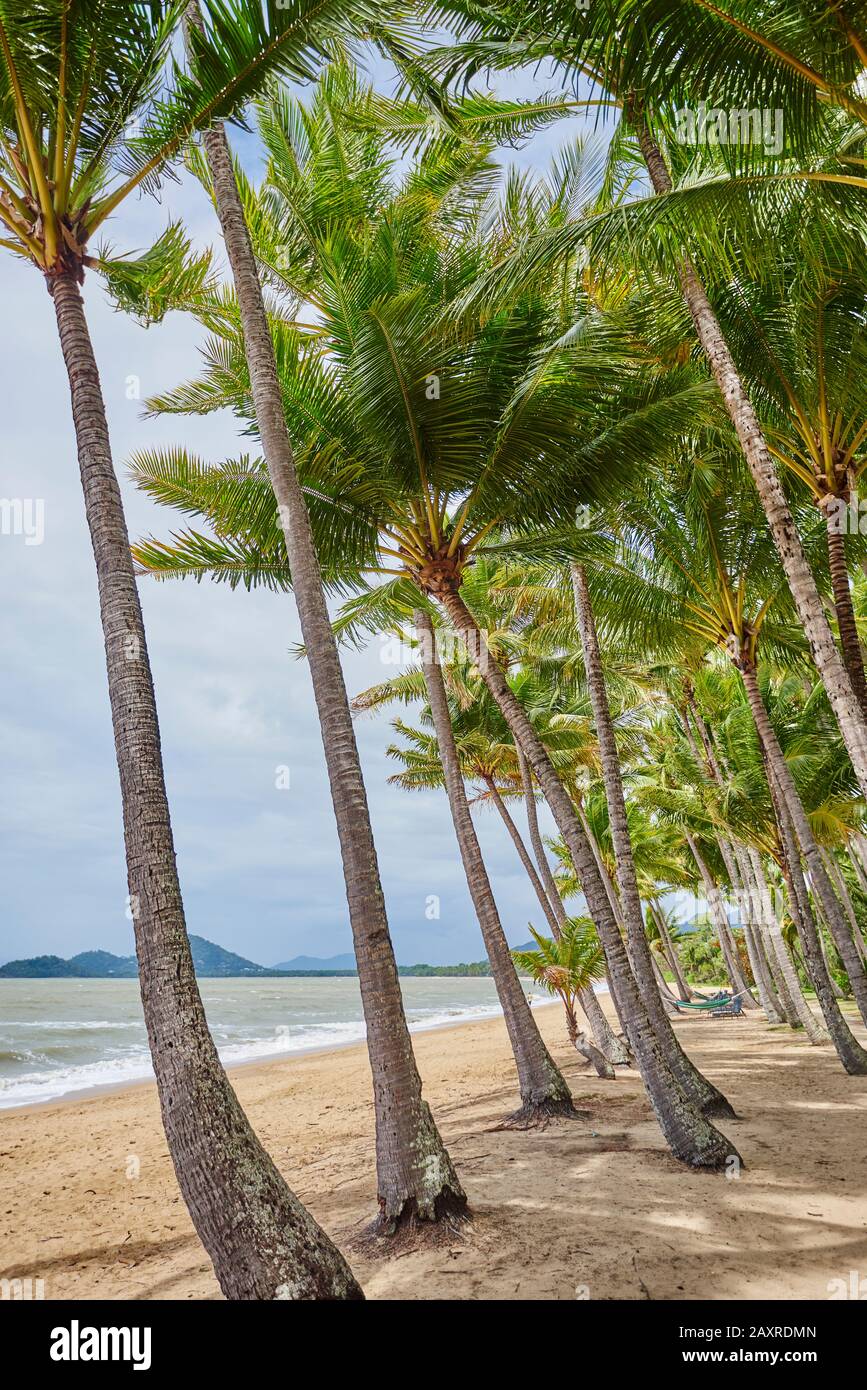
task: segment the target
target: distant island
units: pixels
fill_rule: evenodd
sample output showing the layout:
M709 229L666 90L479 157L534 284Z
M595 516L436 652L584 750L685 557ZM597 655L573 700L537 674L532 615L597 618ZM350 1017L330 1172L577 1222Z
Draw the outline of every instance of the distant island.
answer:
M348 953L324 959L307 956L299 956L271 968L257 964L196 935L190 935L195 971L200 978L277 977L350 977L357 974L354 957ZM138 974L136 956L118 956L103 950L92 950L80 953L69 959L48 955L11 961L0 967L0 978L136 978ZM398 967L400 975L411 977L446 976L484 977L490 975L489 961L484 961L437 966L424 963ZM532 942L517 949L532 949Z

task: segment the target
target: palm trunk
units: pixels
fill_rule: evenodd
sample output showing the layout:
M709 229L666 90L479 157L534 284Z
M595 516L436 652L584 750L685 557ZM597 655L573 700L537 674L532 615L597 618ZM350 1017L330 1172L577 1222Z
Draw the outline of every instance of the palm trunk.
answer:
M375 1106L379 1228L391 1232L404 1222L433 1221L466 1213L466 1198L423 1095L405 1015L383 896L366 795L342 669L327 607L309 520L288 437L274 352L255 261L224 130L219 124L202 137L238 301L254 409L285 541L302 634L309 662L339 838L373 1077Z
M609 1080L617 1079L613 1065L579 1028L574 1005L574 997L562 996L565 1008L567 1021L567 1034L572 1045L586 1061L594 1066L598 1077Z
M687 1093L705 1112L721 1115L733 1113L728 1101L697 1069L683 1051L671 1025L655 980L650 949L646 934L629 833L619 758L607 696L590 596L583 568L573 562L571 572L576 616L599 748L619 890L630 962L650 1017L676 1074L681 1080Z
M743 923L744 934L751 966L761 1006L770 1025L778 1025L786 1021L782 1004L776 994L773 975L768 960L753 894L750 888L749 866L743 847L736 841L726 842L732 862L727 868L731 876L734 870L733 885ZM721 836L721 847L725 840Z
M820 1026L803 993L796 969L784 940L759 852L754 847L747 851L758 908L757 917L769 943L769 961L785 1016L791 1027L803 1027L812 1046L828 1041L825 1031Z
M830 1036L844 1069L851 1075L867 1075L867 1053L856 1040L843 1017L833 991L821 949L818 932L801 870L801 864L795 829L773 760L768 758L769 785L780 834L782 853L782 870L786 883L793 918L804 953L806 965Z
M633 976L626 952L590 849L570 799L529 719L488 649L480 629L456 588L445 588L438 596L524 753L549 804L581 880L591 916L597 927L629 1042L636 1057L645 1088L669 1147L676 1157L693 1166L723 1169L734 1152L731 1143L710 1124L685 1092L654 1029Z
M760 740L787 810L792 819L796 836L807 864L820 906L846 970L863 1020L867 1023L867 976L845 921L841 906L832 887L792 776L784 757L764 704L754 664L741 659L740 668Z
M664 913L656 902L651 901L650 909L660 935L666 955L677 985L679 999L687 1002L691 1000L694 994L683 975L675 946L670 934Z
M717 834L717 842L741 915L745 942L755 984L761 999L763 991L763 982L760 983L760 968L750 930L745 898L732 845L725 835ZM743 1003L748 1008L759 1008L745 978L737 948L737 942L726 917L730 945L736 968L736 978L740 982L738 988L744 990ZM774 1020L779 1022L779 1016Z
M496 809L515 847L522 865L529 879L548 925L555 939L560 936L560 926L554 910L524 843L523 839L501 796L493 778L486 776L483 780L492 803Z
M835 887L837 895L842 903L848 919L856 949L863 965L867 959L863 940L851 896L844 876L836 860L832 851L822 851L823 859L828 875Z
M862 649L857 627L846 562L844 530L828 515L826 522L830 574L840 640L844 663L863 715L867 718L867 683Z
M430 617L421 607L413 615L420 644L422 667L455 831L468 886L479 923L517 1068L522 1105L509 1123L530 1124L557 1114L575 1115L569 1088L546 1048L517 975L501 922L470 812Z
M714 927L717 932L733 995L749 993L736 956L736 947L731 934L723 900L719 887L708 867L691 832L685 828L684 834L699 871Z
M834 641L814 577L807 562L791 511L752 404L706 292L691 262L685 256L677 266L681 289L699 339L731 419L764 510L816 666L833 709L863 794L867 797L867 721ZM673 186L664 160L642 120L635 123L640 145L655 192L669 193Z
M515 744L522 780L530 840L547 895L559 924L554 936L559 937L559 929L569 917L549 863L540 831L532 775L520 746ZM578 992L578 999L588 1020L595 1043L604 1056L614 1065L629 1065L630 1055L623 1041L614 1034L592 986ZM616 1005L609 981L609 991L616 1009Z
M253 1131L224 1072L207 1025L190 952L166 793L154 690L122 501L114 470L99 377L78 285L72 275L60 275L50 282L62 349L68 374L86 514L96 565L116 752L120 776L130 907L134 927L143 1009L168 1146L181 1191L225 1296L231 1299L355 1299L364 1297L343 1257L290 1190Z

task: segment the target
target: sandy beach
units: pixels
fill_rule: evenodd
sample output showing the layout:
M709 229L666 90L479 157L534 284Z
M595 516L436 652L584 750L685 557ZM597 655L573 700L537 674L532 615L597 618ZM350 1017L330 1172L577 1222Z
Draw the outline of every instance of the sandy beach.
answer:
M517 1132L495 1128L518 1101L504 1024L500 1018L417 1034L414 1043L426 1091L469 1196L475 1219L462 1239L385 1258L353 1255L352 1263L370 1299L828 1299L837 1281L867 1270L867 1079L845 1076L830 1047L813 1048L788 1030L745 1020L678 1019L676 1026L689 1053L730 1098L741 1119L724 1125L748 1165L736 1180L691 1173L668 1157L636 1073L621 1071L613 1084L590 1075L566 1043L561 1009L539 1008L540 1027L590 1120L558 1123L543 1131ZM42 1279L45 1299L208 1299L222 1296L178 1193L162 1132L153 1085L139 1085L78 1100L0 1113L0 1277ZM365 1048L358 1045L233 1070L234 1083L255 1127L294 1189L333 1236L346 1245L374 1215L373 1123Z

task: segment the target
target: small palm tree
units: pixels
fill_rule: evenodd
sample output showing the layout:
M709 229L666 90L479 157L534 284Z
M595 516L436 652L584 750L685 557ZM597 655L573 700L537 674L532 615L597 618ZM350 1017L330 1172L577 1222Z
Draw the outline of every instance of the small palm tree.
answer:
M570 918L563 921L558 938L544 938L530 925L531 933L538 946L536 950L514 950L512 955L518 968L528 974L549 993L560 998L564 1006L569 1041L596 1069L599 1076L614 1080L616 1074L613 1066L579 1028L576 1007L580 995L606 974L605 957L592 921L588 918Z

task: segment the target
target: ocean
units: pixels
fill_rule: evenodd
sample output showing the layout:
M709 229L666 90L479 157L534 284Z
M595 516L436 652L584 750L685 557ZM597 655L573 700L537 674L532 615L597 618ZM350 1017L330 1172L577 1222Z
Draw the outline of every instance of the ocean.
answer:
M0 1109L57 1099L70 1093L152 1077L137 980L4 979L0 981ZM365 1034L358 983L356 978L230 978L199 981L211 1031L224 1063L234 1064L359 1041ZM401 982L407 1015L412 1032L501 1013L490 978L404 977Z

